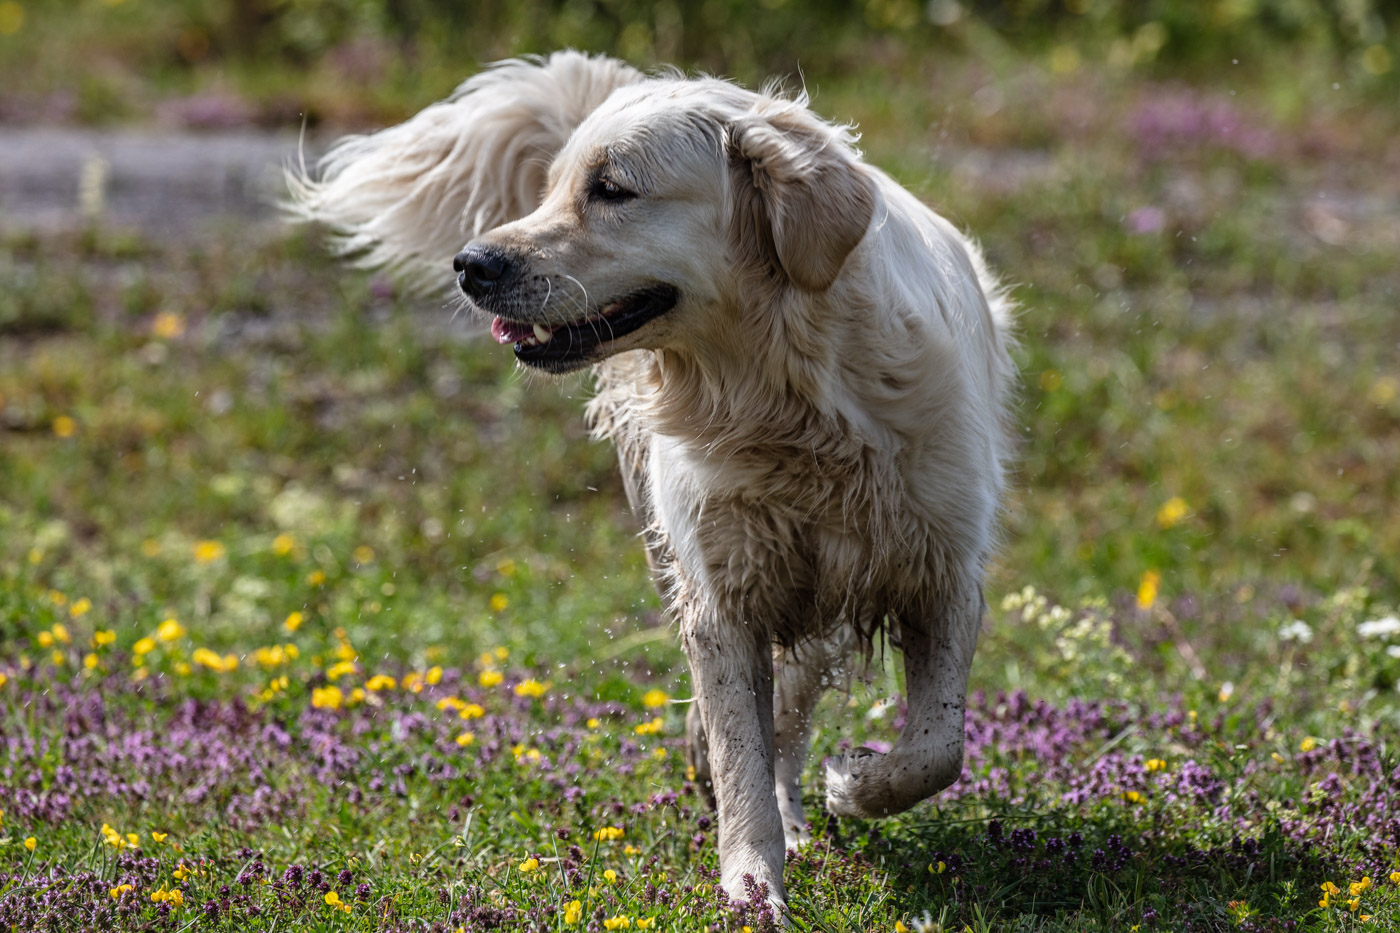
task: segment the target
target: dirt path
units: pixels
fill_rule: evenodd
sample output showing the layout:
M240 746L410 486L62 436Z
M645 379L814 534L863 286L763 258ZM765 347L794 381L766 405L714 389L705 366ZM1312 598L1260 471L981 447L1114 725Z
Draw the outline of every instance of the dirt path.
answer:
M253 131L201 134L71 128L24 128L0 127L0 232L70 228L100 217L106 225L137 228L150 235L186 236L204 227L235 221L272 222L276 216L274 201L284 189L280 170L297 158L298 139L294 134L270 134ZM308 161L314 151L308 144Z

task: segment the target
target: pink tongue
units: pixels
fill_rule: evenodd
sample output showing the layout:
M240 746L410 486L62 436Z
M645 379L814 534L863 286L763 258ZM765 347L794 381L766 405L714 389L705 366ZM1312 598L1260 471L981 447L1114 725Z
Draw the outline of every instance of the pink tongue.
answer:
M532 325L508 321L500 317L495 317L492 322L491 331L493 338L500 344L512 344L523 340L533 335Z

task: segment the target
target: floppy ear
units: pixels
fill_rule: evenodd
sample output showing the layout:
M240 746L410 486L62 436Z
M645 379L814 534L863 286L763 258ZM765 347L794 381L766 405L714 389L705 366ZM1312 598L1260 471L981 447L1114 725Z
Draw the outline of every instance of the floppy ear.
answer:
M733 218L734 231L744 249L755 250L779 267L798 288L811 292L824 291L835 281L847 257L862 239L874 213L875 186L857 162L844 131L818 120L799 104L786 104L767 112L756 111L739 118L728 127L727 143L736 190Z
M540 202L551 161L577 125L618 87L641 80L643 75L621 61L569 51L534 60L516 59L498 63L466 81L449 99L430 106L406 122L371 135L343 138L320 160L315 177L302 166L287 171L290 196L283 206L297 219L327 224L335 232L334 248L342 254L355 254L360 265L389 268L420 288L451 282L450 259L472 236L531 213Z

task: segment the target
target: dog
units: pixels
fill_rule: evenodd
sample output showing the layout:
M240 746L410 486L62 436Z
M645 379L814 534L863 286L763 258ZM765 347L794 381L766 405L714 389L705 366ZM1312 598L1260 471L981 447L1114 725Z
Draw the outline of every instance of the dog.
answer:
M860 156L851 130L815 116L805 98L672 71L648 75L613 59L568 51L495 64L402 125L338 142L313 173L292 171L290 207L299 218L330 226L339 250L420 283L445 283L449 260L466 300L525 369L556 374L591 367L598 386L586 412L596 435L613 441L662 600L679 627L696 697L688 721L691 761L712 786L718 815L721 885L733 896L750 875L782 911L784 851L808 840L800 783L815 704L828 684L882 632L903 654L908 710L902 732L887 754L861 749L826 762L826 807L837 816L874 818L904 811L954 782L961 774L967 681L983 613L983 568L993 550L1011 443L1008 422L1013 379L1011 304L973 241Z

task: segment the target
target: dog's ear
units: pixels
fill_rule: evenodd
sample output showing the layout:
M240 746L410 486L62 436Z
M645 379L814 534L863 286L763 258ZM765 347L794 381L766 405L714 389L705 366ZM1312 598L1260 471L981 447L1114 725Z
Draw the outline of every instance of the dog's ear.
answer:
M419 288L451 284L450 260L466 241L486 230L525 216L539 205L550 163L576 126L618 87L642 80L641 74L621 61L569 51L538 59L517 59L498 63L466 81L449 99L430 106L406 122L370 135L343 138L321 159L314 177L302 167L287 172L291 197L283 205L297 219L325 224L333 230L338 252L356 256L361 265L391 269Z
M726 139L736 191L731 224L742 249L755 251L781 269L797 288L811 292L824 291L835 281L847 257L862 239L874 213L875 193L871 179L858 164L842 130L819 121L799 105L786 105L747 114L729 125Z

